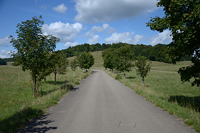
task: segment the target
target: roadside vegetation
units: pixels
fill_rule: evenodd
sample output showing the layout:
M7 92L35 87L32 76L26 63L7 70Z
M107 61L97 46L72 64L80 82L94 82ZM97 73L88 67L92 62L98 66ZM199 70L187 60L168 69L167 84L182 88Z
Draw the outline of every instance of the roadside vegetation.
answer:
M54 73L46 77L46 81L42 81L40 88L40 96L36 97L32 97L32 90L30 89L32 86L32 81L31 76L29 71L22 71L20 66L0 66L0 93L0 133L10 133L15 132L18 128L22 128L24 124L25 124L33 118L37 117L44 113L47 108L56 104L62 97L67 92L74 89L72 88L77 84L84 78L88 76L92 72L84 73L79 67L74 71L67 67L66 73L57 75L57 82L54 81Z

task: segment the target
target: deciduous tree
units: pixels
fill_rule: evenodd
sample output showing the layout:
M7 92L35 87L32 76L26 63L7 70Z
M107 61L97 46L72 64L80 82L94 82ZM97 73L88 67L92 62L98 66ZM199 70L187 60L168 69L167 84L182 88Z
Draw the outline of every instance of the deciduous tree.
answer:
M131 46L130 45L127 45L123 46L115 50L113 55L114 57L114 68L119 71L124 73L124 77L125 77L125 73L127 70L127 72L131 71L132 66L133 66L132 62L134 57L134 53L131 49Z
M200 84L200 35L200 1L198 0L160 0L157 5L161 7L164 7L165 16L163 18L157 17L151 19L149 23L147 23L147 26L150 26L151 29L154 30L161 32L166 29L167 29L171 30L172 36L172 41L170 45L169 46L169 54L173 62L179 61L184 57L188 57L186 56L192 57L191 60L193 64L190 66L184 67L178 70L179 74L180 73L182 82L183 81L189 81L192 79L194 79L191 85L195 85L199 86Z
M58 51L56 52L50 53L50 63L51 61L50 66L51 73L52 71L54 74L54 80L56 83L57 78L57 74L60 73L61 73L61 74L65 72L68 64L68 61L64 53L60 51Z
M140 56L136 58L138 59L135 61L135 63L136 71L138 75L142 78L142 83L144 87L144 79L147 75L150 70L150 62L147 61L146 57L142 56Z
M91 54L87 52L82 52L84 53L79 54L77 57L78 66L82 69L85 69L86 71L90 68L91 68L94 63L94 58Z
M31 20L27 20L20 23L17 26L18 29L16 30L17 36L16 40L12 35L11 38L11 42L17 51L13 56L17 63L21 65L23 71L28 70L30 70L33 82L33 93L35 97L38 92L38 83L42 78L41 74L49 68L49 64L48 63L49 61L48 54L54 50L59 39L55 37L50 35L46 36L42 34L42 32L41 28L43 24L42 18L33 17Z
M114 58L115 54L114 56L113 51L115 49L109 49L104 51L103 50L102 56L104 61L103 65L105 68L106 70L108 68L112 70L114 69Z

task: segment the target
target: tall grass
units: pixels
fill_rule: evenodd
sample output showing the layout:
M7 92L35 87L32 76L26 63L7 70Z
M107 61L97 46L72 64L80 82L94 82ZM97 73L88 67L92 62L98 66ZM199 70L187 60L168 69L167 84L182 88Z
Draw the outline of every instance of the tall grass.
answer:
M143 96L147 99L152 102L156 105L160 107L164 110L175 116L183 121L188 125L192 127L198 132L200 133L200 88L198 87L193 87L192 88L191 83L182 83L180 79L180 75L176 71L181 67L185 66L190 65L190 62L181 62L175 65L162 63L158 62L153 62L152 65L152 69L145 79L145 87L142 86L142 82L141 78L137 75L136 74L135 70L132 71L126 74L128 76L125 78L120 79L121 82L127 86L133 89L139 94ZM114 72L106 71L115 78L119 73L117 72L112 73Z
M32 85L32 81L30 75L28 71L24 72L21 69L21 67L7 66L0 66L0 133L14 132L24 124L31 119L37 117L45 112L45 109L57 103L64 94L68 91L73 88L74 85L79 83L79 81L89 75L89 73L83 73L82 70L78 69L77 68L75 72L68 69L65 74L59 74L57 77L57 83L54 82L54 75L47 76L47 80L40 85L41 96L33 99Z

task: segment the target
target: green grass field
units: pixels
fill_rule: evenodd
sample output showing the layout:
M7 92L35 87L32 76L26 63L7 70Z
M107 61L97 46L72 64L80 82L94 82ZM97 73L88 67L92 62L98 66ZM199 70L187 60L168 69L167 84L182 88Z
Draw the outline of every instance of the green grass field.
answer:
M21 67L7 66L0 66L0 133L14 132L24 124L31 119L37 117L45 112L45 109L57 103L61 97L75 85L79 83L79 81L89 75L89 73L83 73L82 70L78 69L74 72L70 70L67 70L66 74L59 74L57 77L57 81L55 84L54 80L53 75L47 76L47 81L42 83L40 87L42 96L33 99L32 87L32 83L30 75L28 71L24 72L21 69Z
M167 64L158 62L152 62L152 68L150 72L145 79L145 87L142 86L142 82L140 76L136 75L136 71L134 70L128 73L126 73L126 78L119 79L122 83L136 91L136 93L137 93L145 97L145 98L161 108L166 111L183 121L188 125L192 127L198 132L200 132L200 88L198 87L193 87L192 88L191 83L187 82L188 83L182 83L180 79L180 75L176 71L181 67L185 66L190 65L190 62L180 62L175 65L171 64ZM117 72L112 73L114 72L106 71L115 78L119 73Z

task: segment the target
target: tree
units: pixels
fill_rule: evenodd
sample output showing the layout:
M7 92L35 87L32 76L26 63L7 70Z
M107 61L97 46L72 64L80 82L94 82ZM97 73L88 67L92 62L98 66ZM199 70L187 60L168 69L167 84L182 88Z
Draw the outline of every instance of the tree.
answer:
M78 65L77 59L76 58L72 60L70 64L71 69L74 71L75 71Z
M59 51L55 52L54 52L50 54L50 63L51 61L50 68L52 73L53 71L54 75L54 81L56 82L57 77L57 73L64 73L66 70L68 63L68 61L63 52Z
M49 60L48 56L51 51L52 53L56 46L56 42L60 41L59 40L59 39L55 37L50 35L46 36L42 34L42 32L41 28L44 22L41 20L42 18L33 17L32 20L27 20L20 23L17 26L18 29L16 31L17 35L17 39L16 40L13 36L9 36L11 37L11 42L17 51L13 56L15 60L19 64L22 66L22 70L24 71L26 70L30 70L33 82L33 93L35 97L38 92L39 88L38 87L38 82L39 82L47 75L43 75L43 74L49 67Z
M134 57L134 54L132 50L131 51L131 47L130 45L126 45L124 46L123 46L115 50L113 54L114 54L114 68L119 71L122 72L124 72L124 78L125 76L125 75L126 70L127 72L131 71L131 69L133 65L132 66L132 61Z
M149 63L146 59L146 57L142 56L137 57L137 60L135 61L135 65L137 74L138 75L142 78L142 83L144 87L144 79L147 75L150 70L150 61Z
M198 0L160 0L160 2L158 2L158 6L164 7L165 16L163 18L157 17L151 19L149 23L147 23L147 27L148 25L152 30L156 30L160 32L161 32L166 29L167 29L171 30L172 36L172 41L169 46L169 54L174 64L176 61L180 61L183 57L191 57L192 64L193 65L181 68L178 71L181 76L181 80L185 82L186 81L190 81L191 79L195 79L194 80L191 85L195 85L199 86L200 84L200 44L199 40L200 30L200 1Z
M92 66L94 63L94 58L91 54L87 52L84 52L82 53L77 56L77 60L78 64L81 69L85 69L87 71L91 66L92 68Z
M108 68L112 70L114 69L114 57L113 50L115 49L110 49L106 50L102 52L102 56L104 61L103 65L105 68L106 70Z

